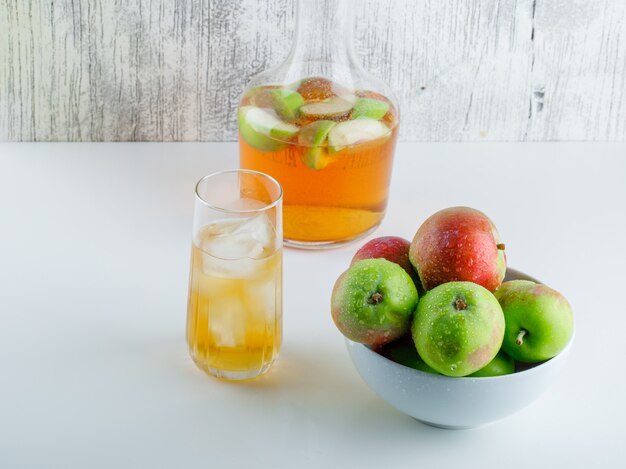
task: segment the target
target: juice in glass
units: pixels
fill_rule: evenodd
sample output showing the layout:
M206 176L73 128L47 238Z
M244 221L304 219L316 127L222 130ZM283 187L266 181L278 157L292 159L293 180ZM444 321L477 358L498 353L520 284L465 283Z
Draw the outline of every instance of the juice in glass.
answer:
M254 200L242 198L238 200L237 207L247 207L244 213L249 216L215 219L198 227L193 238L187 321L187 340L190 353L194 361L200 368L214 376L229 379L242 379L254 377L268 370L278 355L282 336L282 247L271 218L267 213L254 211L259 204Z

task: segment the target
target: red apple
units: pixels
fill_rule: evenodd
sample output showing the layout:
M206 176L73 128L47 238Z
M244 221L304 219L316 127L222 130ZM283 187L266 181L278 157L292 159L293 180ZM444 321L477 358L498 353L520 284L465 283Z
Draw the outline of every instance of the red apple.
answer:
M357 251L351 261L350 266L360 260L372 258L383 258L399 265L409 274L415 283L419 286L419 279L409 259L409 250L411 243L404 238L392 236L386 236L373 239L368 242Z
M506 268L506 260L504 246L501 242L497 230L491 221L483 212L467 207L454 207L439 211L427 219L419 228L410 246L409 258L419 277L424 288L429 290L441 284L454 281L469 281L480 285L493 292L499 287L503 280Z

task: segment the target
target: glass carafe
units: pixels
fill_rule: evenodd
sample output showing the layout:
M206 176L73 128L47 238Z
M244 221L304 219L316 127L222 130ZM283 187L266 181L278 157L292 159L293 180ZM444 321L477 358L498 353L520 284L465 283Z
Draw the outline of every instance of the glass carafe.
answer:
M287 245L313 249L337 246L366 236L380 224L386 209L393 157L399 124L398 107L389 88L382 82L364 71L357 61L352 48L354 0L298 0L295 36L290 54L283 63L252 78L245 91L238 110L241 167L263 172L276 178L284 188L284 238Z

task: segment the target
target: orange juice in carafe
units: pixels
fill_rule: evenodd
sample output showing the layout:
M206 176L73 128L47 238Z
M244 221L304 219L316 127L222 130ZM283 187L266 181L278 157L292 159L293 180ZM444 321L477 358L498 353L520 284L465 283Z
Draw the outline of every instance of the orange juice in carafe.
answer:
M252 88L242 99L238 114L239 121L240 163L242 168L258 170L272 176L280 182L284 190L284 239L289 244L305 247L334 246L360 237L374 229L381 222L386 206L394 151L398 127L398 114L393 102L382 94L363 89L355 90L321 77L310 77L285 86L268 85Z

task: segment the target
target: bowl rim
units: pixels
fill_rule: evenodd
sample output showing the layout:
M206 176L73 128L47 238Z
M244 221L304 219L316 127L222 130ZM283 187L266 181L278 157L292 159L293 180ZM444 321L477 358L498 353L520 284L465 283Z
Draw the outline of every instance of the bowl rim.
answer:
M418 376L425 377L436 380L445 381L456 381L460 378L466 381L480 382L501 380L522 379L521 375L528 376L540 372L536 370L542 369L551 364L555 364L564 359L568 354L572 346L576 332L574 326L569 340L565 347L555 356L542 362L539 362L534 366L525 370L504 375L480 377L464 376L454 377L441 374L428 373L396 362L376 352L367 346L344 337L348 346L355 348L360 346L370 354L390 363Z

